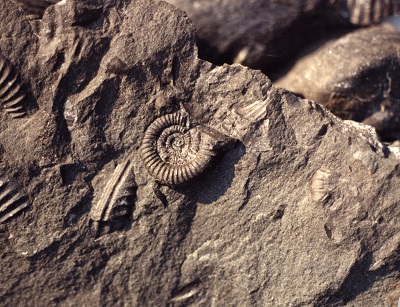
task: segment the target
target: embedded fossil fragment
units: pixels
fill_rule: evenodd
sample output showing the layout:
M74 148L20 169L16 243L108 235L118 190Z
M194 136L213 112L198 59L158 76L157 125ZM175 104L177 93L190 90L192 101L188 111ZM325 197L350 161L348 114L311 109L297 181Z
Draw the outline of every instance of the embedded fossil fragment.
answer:
M9 219L26 208L30 205L29 199L25 193L17 184L2 174L0 177L0 223L6 222Z
M59 2L62 0L11 0L14 2L22 8L26 14L30 15L35 18L40 18L43 16L44 12L49 6Z
M331 179L332 173L327 169L318 169L314 174L311 180L310 188L311 194L311 198L313 202L324 204L332 197L333 184L332 177Z
M156 178L156 180L164 184L178 185L188 181L197 176L207 168L210 164L212 159L216 154L216 150L229 142L228 138L210 128L200 126L194 127L190 127L189 119L179 112L172 114L168 114L157 119L150 125L145 133L140 149L141 154L145 165L150 174Z
M92 208L90 214L91 219L95 221L109 221L118 217L128 214L133 206L133 202L136 195L136 186L131 162L129 158L117 166L106 186L98 202Z
M24 103L24 100L26 92L18 77L13 68L6 58L0 53L0 104L5 110L8 113L14 118L21 117L26 115L26 107Z
M388 25L383 25L355 31L323 46L309 55L301 59L297 63L287 75L276 83L278 85L324 105L335 114L344 119L350 119L373 125L384 139L398 138L400 134L400 118L399 114L400 108L400 32Z
M265 118L267 114L267 102L266 100L264 101L256 101L246 106L237 109L237 113L244 118L245 118L251 121L256 122L260 120Z

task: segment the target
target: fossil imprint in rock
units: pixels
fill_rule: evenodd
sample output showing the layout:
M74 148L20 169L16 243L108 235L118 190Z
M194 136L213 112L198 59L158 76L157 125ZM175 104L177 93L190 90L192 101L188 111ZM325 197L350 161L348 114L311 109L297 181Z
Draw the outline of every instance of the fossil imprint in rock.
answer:
M101 225L104 222L112 222L122 217L127 216L132 212L136 195L136 190L137 188L134 177L133 166L129 157L128 157L117 166L103 190L98 201L92 208L90 213L90 217L93 222L93 230L96 236L102 232Z
M136 187L131 160L128 158L116 167L110 179L105 187L101 196L98 202L91 210L91 219L97 221L107 221L117 217L122 216L128 213L129 207L133 205L134 198L136 197Z
M0 175L0 224L5 222L29 206L30 204L29 198L21 188L21 187L4 175Z
M26 92L23 85L21 83L18 76L15 72L12 66L4 56L0 52L0 104L5 110L8 113L14 118L22 117L26 115L26 106L24 102Z
M223 147L233 140L210 128L202 126L191 127L188 117L179 112L172 114L168 114L157 119L147 128L140 147L140 152L145 166L150 174L158 181L163 184L172 185L179 185L192 179L204 171L210 164L218 149Z

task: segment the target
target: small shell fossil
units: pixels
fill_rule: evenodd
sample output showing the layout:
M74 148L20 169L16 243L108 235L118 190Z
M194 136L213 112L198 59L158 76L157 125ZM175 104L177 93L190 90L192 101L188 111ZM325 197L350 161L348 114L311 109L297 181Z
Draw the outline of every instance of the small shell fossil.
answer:
M263 100L265 101L256 101L246 106L237 109L237 113L244 118L245 118L253 122L256 122L265 118L266 118L267 114L267 100Z
M26 115L26 107L24 103L23 104L26 93L19 79L17 74L13 70L13 68L6 58L0 54L0 104L5 110L8 113L14 118L21 117Z
M96 205L92 207L90 214L91 219L95 221L108 221L121 216L128 214L133 205L134 198L136 197L136 185L134 179L131 160L129 158L117 166L113 173Z
M141 154L145 165L150 174L160 183L172 185L178 185L188 181L200 174L205 169L209 166L212 158L215 154L215 146L218 142L212 134L212 131L198 127L191 128L187 117L178 112L173 114L168 114L157 119L149 126L145 133L140 149Z
M312 201L319 203L323 203L323 204L327 202L331 196L332 188L330 181L331 173L329 170L325 169L320 169L316 171L311 180L310 191L311 189L311 197Z
M31 15L32 15L37 18L41 18L43 16L44 12L49 6L59 2L62 0L13 0L13 2L14 2L22 8L26 14Z
M5 176L0 176L0 223L4 222L11 218L18 213L29 206L30 204L29 198L27 196L21 189L18 185Z

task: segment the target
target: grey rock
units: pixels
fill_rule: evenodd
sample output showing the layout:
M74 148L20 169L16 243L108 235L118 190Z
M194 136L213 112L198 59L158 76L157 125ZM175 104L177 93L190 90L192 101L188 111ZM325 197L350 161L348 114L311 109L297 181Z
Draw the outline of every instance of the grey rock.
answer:
M320 105L273 86L264 74L239 65L217 67L198 59L194 26L182 12L163 2L118 0L101 3L68 0L49 7L41 20L27 21L11 2L1 2L0 14L12 16L8 24L0 18L1 35L14 28L20 34L12 37L15 48L10 48L9 41L0 41L0 51L9 50L9 60L20 71L38 105L38 110L28 117L16 119L5 116L0 125L1 170L22 184L32 201L31 208L0 225L0 300L2 305L179 306L237 305L242 306L273 305L279 306L361 304L373 306L393 303L398 297L399 196L398 192L400 148L383 145L369 126L339 119ZM207 127L216 134L224 149L225 137L236 141L188 185L170 186L159 183L146 169L139 148L148 127L159 117L178 112L187 112L193 126ZM118 229L111 228L96 238L90 228L91 222L122 217L113 210L114 200L130 177L115 168L127 162L134 175L135 197L131 202L132 213ZM118 177L125 178L116 185L107 183ZM88 8L93 14L81 15ZM109 208L110 215L104 214L103 208Z
M240 0L168 0L166 1L185 11L194 23L198 32L200 57L219 65L223 63L239 63L252 68L260 69L271 77L278 76L280 68L290 61L292 57L309 44L330 33L342 33L353 26L363 26L378 23L384 18L400 12L400 0L394 0L297 0L292 1L280 0L258 0L254 1Z
M358 121L374 126L384 139L395 139L400 137L400 106L399 102L400 94L400 88L398 84L400 80L400 32L388 25L383 25L355 31L342 37L329 42L299 60L293 68L281 79L276 82L277 85L288 89L324 105L335 114L344 119L350 119Z

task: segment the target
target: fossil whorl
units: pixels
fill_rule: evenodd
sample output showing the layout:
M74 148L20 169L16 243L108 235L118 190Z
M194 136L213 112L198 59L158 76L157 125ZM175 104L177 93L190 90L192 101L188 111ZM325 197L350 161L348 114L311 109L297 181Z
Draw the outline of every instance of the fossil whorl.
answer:
M13 2L20 6L24 11L27 14L32 16L36 18L40 18L43 16L44 12L49 6L59 2L62 0L13 0Z
M209 166L212 158L215 154L212 144L212 138L209 134L202 132L199 127L190 127L188 118L180 113L176 113L163 116L155 120L148 128L145 133L140 149L141 154L145 165L150 174L163 184L178 185L188 181L200 174L203 170Z
M26 107L24 103L24 100L26 92L18 76L15 72L12 66L4 56L0 53L0 105L4 108L6 112L11 114L12 117L20 117L26 115Z

